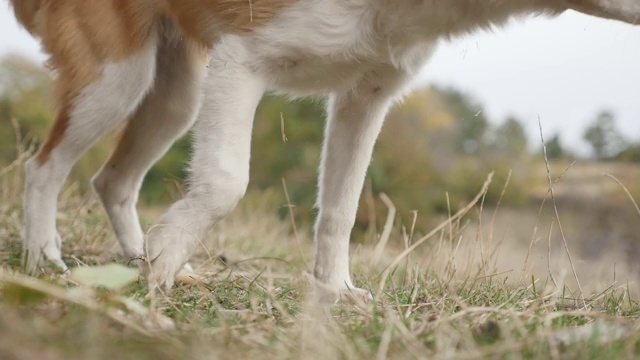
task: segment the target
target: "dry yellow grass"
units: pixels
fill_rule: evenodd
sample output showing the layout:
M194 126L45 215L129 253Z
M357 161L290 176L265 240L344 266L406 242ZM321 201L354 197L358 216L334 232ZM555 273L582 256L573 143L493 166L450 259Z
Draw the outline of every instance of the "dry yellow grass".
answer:
M618 251L611 251L599 260L583 261L576 249L573 262L584 292L579 291L563 249L556 241L557 220L544 212L483 209L481 198L463 214L443 219L442 225L428 237L411 233L412 224L378 230L379 235L352 248L356 286L371 289L375 299L371 304L343 304L326 308L315 303L309 294L312 243L308 228L293 232L292 224L278 220L275 209L281 205L269 195L248 197L234 213L215 227L194 258L195 269L207 280L201 285L176 287L169 295L152 303L146 298L146 283L141 279L119 290L90 289L46 271L33 280L21 274L19 259L21 231L21 182L20 165L0 173L0 262L0 359L202 359L233 358L300 359L525 358L635 358L639 353L637 283ZM76 267L123 262L102 211L93 194L80 194L76 187L70 185L60 198L59 230L64 238L65 261ZM143 223L150 224L155 216L155 209L143 209ZM170 329L158 322L158 314L175 325ZM142 310L122 304L130 300L142 305ZM568 239L570 251L580 244ZM84 290L85 297L73 297Z

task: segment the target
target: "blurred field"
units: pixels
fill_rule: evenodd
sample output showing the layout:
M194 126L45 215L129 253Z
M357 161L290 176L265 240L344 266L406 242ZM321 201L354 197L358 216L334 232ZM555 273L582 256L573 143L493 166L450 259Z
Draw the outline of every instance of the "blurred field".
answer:
M554 186L554 202L551 198L548 185L530 189L533 200L530 206L517 208L485 209L491 216L484 215L482 225L471 224L467 230L469 236L477 235L479 226L485 238L498 245L501 256L497 256L496 265L498 272L527 267L537 276L544 277L550 275L564 279L575 286L575 279L570 270L564 238L568 248L573 257L576 271L585 286L594 292L603 283L616 281L628 284L631 291L638 292L637 280L640 275L637 259L639 254L640 213L636 207L635 200L626 191L637 194L637 181L640 177L640 167L630 164L580 161L575 163L561 162L552 164L552 174L562 177ZM541 177L546 176L546 172L542 167L535 172Z
M620 238L595 236L637 226L637 214L630 202L612 222L601 226L597 208L611 199L625 196L618 184L598 173L603 169L622 178L637 178L638 169L605 167L588 164L572 166L555 187L558 210L580 285L572 273L549 197L540 214L537 208L483 207L481 195L462 216L445 217L432 234L411 233L412 223L403 223L358 236L352 249L356 285L370 289L375 299L371 304L346 304L323 309L309 299L309 272L313 259L310 227L298 227L295 235L292 224L281 220L275 211L283 205L274 193L248 197L231 216L220 223L203 243L193 262L208 281L200 286L177 286L168 296L152 304L145 298L146 286L142 279L116 290L90 289L47 271L39 275L37 286L20 272L19 256L22 226L20 204L22 182L19 166L2 174L0 213L0 335L0 359L205 359L230 358L303 359L520 358L634 358L640 353L637 318L639 293L631 255ZM59 228L64 239L65 260L77 268L123 261L95 196L70 184L62 194ZM151 225L161 208L142 208L144 225ZM390 233L382 254L378 259L375 248L386 239L383 233ZM127 307L122 298L142 304L143 310ZM407 247L421 243L404 257L398 257ZM552 174L561 175L565 165L558 163ZM543 198L545 188L531 190ZM589 192L578 193L570 190L586 188ZM166 329L168 318L175 328ZM427 221L419 215L416 221ZM544 169L538 175L546 177Z

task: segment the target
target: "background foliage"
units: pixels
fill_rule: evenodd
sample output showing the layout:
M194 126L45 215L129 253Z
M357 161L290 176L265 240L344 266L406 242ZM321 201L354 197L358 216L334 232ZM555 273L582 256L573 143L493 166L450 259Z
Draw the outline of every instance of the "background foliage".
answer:
M521 120L511 116L502 122L488 119L481 106L469 95L452 88L429 87L416 92L402 104L395 107L389 116L375 150L359 212L357 228L361 230L381 225L387 210L376 195L383 193L388 195L399 210L398 221L406 225L411 223L414 209L421 213L418 230L430 226L429 219L434 215L455 211L459 205L465 203L478 191L488 172L495 171L494 184L486 196L485 205L498 203L503 185L511 175L503 203L515 207L525 205L531 200L530 190L547 181L540 172L535 172L542 160L540 146L528 143ZM323 103L316 101L289 101L280 97L266 96L257 109L252 148L250 196L262 196L266 191L276 195L282 204L286 204L282 179L286 182L297 220L306 223L313 218L317 173L324 123ZM16 118L21 131L35 147L43 140L55 114L49 98L50 76L47 70L19 56L13 55L0 59L0 169L15 159L14 129L9 125L11 118ZM169 152L148 174L140 198L142 204L151 205L164 204L180 196L190 150L188 135L178 141ZM639 161L639 147L619 134L615 128L615 116L610 112L602 112L584 133L584 138L592 145L594 157L599 160L616 159ZM87 190L90 178L107 156L118 135L113 133L84 155L73 171L71 178ZM572 156L563 148L559 134L547 140L548 157L553 160ZM289 210L283 206L276 210L283 218Z

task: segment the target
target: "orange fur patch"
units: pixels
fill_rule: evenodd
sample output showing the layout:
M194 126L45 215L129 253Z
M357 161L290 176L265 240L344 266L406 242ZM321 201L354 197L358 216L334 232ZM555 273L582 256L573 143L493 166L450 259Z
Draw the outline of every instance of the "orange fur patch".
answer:
M115 61L125 58L140 49L153 31L161 16L167 16L173 19L187 36L205 44L210 44L218 34L209 33L213 23L225 31L234 32L244 32L266 23L274 18L285 8L298 0L64 0L14 0L15 13L23 15L21 21L40 37L45 50L51 55L50 63L60 74L58 94L61 96L74 95L98 77L105 61Z
M127 124L124 128L121 134L116 148L107 161L105 167L115 167L118 162L129 154L134 148L135 142L140 141L139 137L135 137L140 133L134 130L137 126L135 118L131 118L127 120ZM184 50L178 53L177 56L186 56L187 60L195 67L206 66L207 54L206 48L191 40L183 39L184 43ZM179 34L170 34L170 36L179 36ZM171 41L171 39L165 39L165 41Z
M11 0L15 15L18 20L27 30L33 34L35 33L35 19L38 12L42 5L42 0Z
M165 0L168 13L186 34L207 44L212 43L217 35L211 32L212 24L219 25L224 31L235 32L247 32L272 20L286 8L298 0Z
M48 159L52 151L60 142L65 132L68 127L70 119L70 113L71 109L66 103L59 111L53 126L49 132L48 138L40 149L37 155L37 162L41 165L45 163Z
M154 6L155 0L95 0L65 1L47 0L36 24L36 32L40 35L45 51L51 55L50 64L59 72L58 95L63 97L73 97L87 85L98 78L105 62L123 59L139 50L151 34L157 21L158 10Z
M76 97L85 87L98 79L106 62L122 60L138 51L158 29L161 18L166 17L173 19L184 34L191 47L202 55L207 46L212 43L219 34L213 33L212 29L228 32L246 32L273 19L285 8L298 0L12 0L16 16L27 29L40 38L45 51L50 55L49 65L57 71L56 90L57 103L64 105L38 157L40 163L46 162L50 153L61 140L68 126L70 109Z
M156 0L86 0L74 1L40 0L40 5L32 19L32 31L41 38L41 42L45 50L50 56L49 65L57 71L55 86L56 102L63 105L43 147L39 152L38 160L41 164L47 161L50 153L60 142L68 126L70 109L76 97L85 87L98 79L106 62L121 60L140 50L155 29L158 18L159 10L155 6Z

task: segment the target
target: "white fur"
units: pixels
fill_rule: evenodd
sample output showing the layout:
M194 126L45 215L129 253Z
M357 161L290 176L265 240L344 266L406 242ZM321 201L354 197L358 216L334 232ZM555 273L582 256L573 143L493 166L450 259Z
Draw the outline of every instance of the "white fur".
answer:
M458 8L447 2L403 0L307 0L295 3L270 24L246 35L223 35L213 48L204 104L194 131L196 139L190 190L186 197L173 205L150 234L147 243L151 287L171 288L176 273L192 254L201 238L213 224L232 209L244 193L248 180L250 133L255 108L264 90L292 96L320 96L328 98L328 116L319 177L318 215L315 236L317 248L314 276L332 291L347 290L362 295L367 293L353 287L349 270L349 238L356 214L358 201L375 142L389 108L408 86L410 80L423 66L442 38L503 22L513 14L557 10L553 8L533 6L526 0L467 0Z
M286 9L273 21L249 33L220 35L221 27L211 18L212 37L218 36L212 48L204 99L194 130L195 138L189 190L185 198L173 204L150 231L145 248L135 209L138 189L148 168L191 123L199 103L198 88L202 77L198 70L180 62L180 49L159 48L157 85L138 110L131 137L145 139L113 168L104 167L93 180L126 256L136 257L145 250L149 261L146 267L151 289L172 287L175 276L188 260L208 230L235 207L244 194L248 183L252 123L255 109L264 92L271 91L293 97L316 96L328 99L327 122L320 169L318 204L319 211L315 232L317 251L314 275L333 294L346 289L365 296L365 291L354 288L349 271L349 238L355 219L358 201L375 142L389 108L409 87L410 80L423 66L441 40L478 29L499 26L514 16L540 13L557 14L568 8L573 0L299 0ZM55 232L55 196L76 157L101 135L134 111L151 85L155 71L154 41L150 47L121 63L108 65L100 82L86 89L79 99L69 129L47 163L40 167L31 162L27 166L27 187L26 206L27 224L26 249L39 256L41 248L47 257L65 269L60 256L60 241ZM639 13L635 0L601 0L610 11L606 15L612 18L629 18Z
M195 139L195 151L191 162L192 172L190 180L190 189L186 197L172 205L160 220L158 225L151 229L147 246L147 255L150 266L149 272L150 289L160 285L170 288L176 275L194 251L200 240L214 223L229 213L243 196L248 185L251 133L255 109L263 94L265 88L264 81L243 67L236 64L232 59L221 52L210 63L210 70L205 92L204 102L194 131Z
M174 41L175 33L168 32L161 40L158 51L156 77L153 87L131 119L131 123L123 134L125 146L130 146L123 156L114 156L93 178L93 185L103 204L115 233L122 247L125 257L132 259L144 256L144 237L139 223L136 207L139 189L148 170L169 148L174 141L181 136L192 126L201 102L201 85L206 71L200 62L188 58L184 43Z
M101 80L88 86L76 99L70 117L68 127L59 145L54 148L46 162L40 166L36 158L30 159L25 166L26 176L25 205L25 218L26 222L24 248L26 259L26 268L28 272L33 272L44 254L46 258L64 270L68 269L61 257L61 240L56 230L56 204L57 196L71 168L80 155L106 133L112 130L133 112L153 82L155 65L155 36L141 52L119 63L109 63L105 65Z

